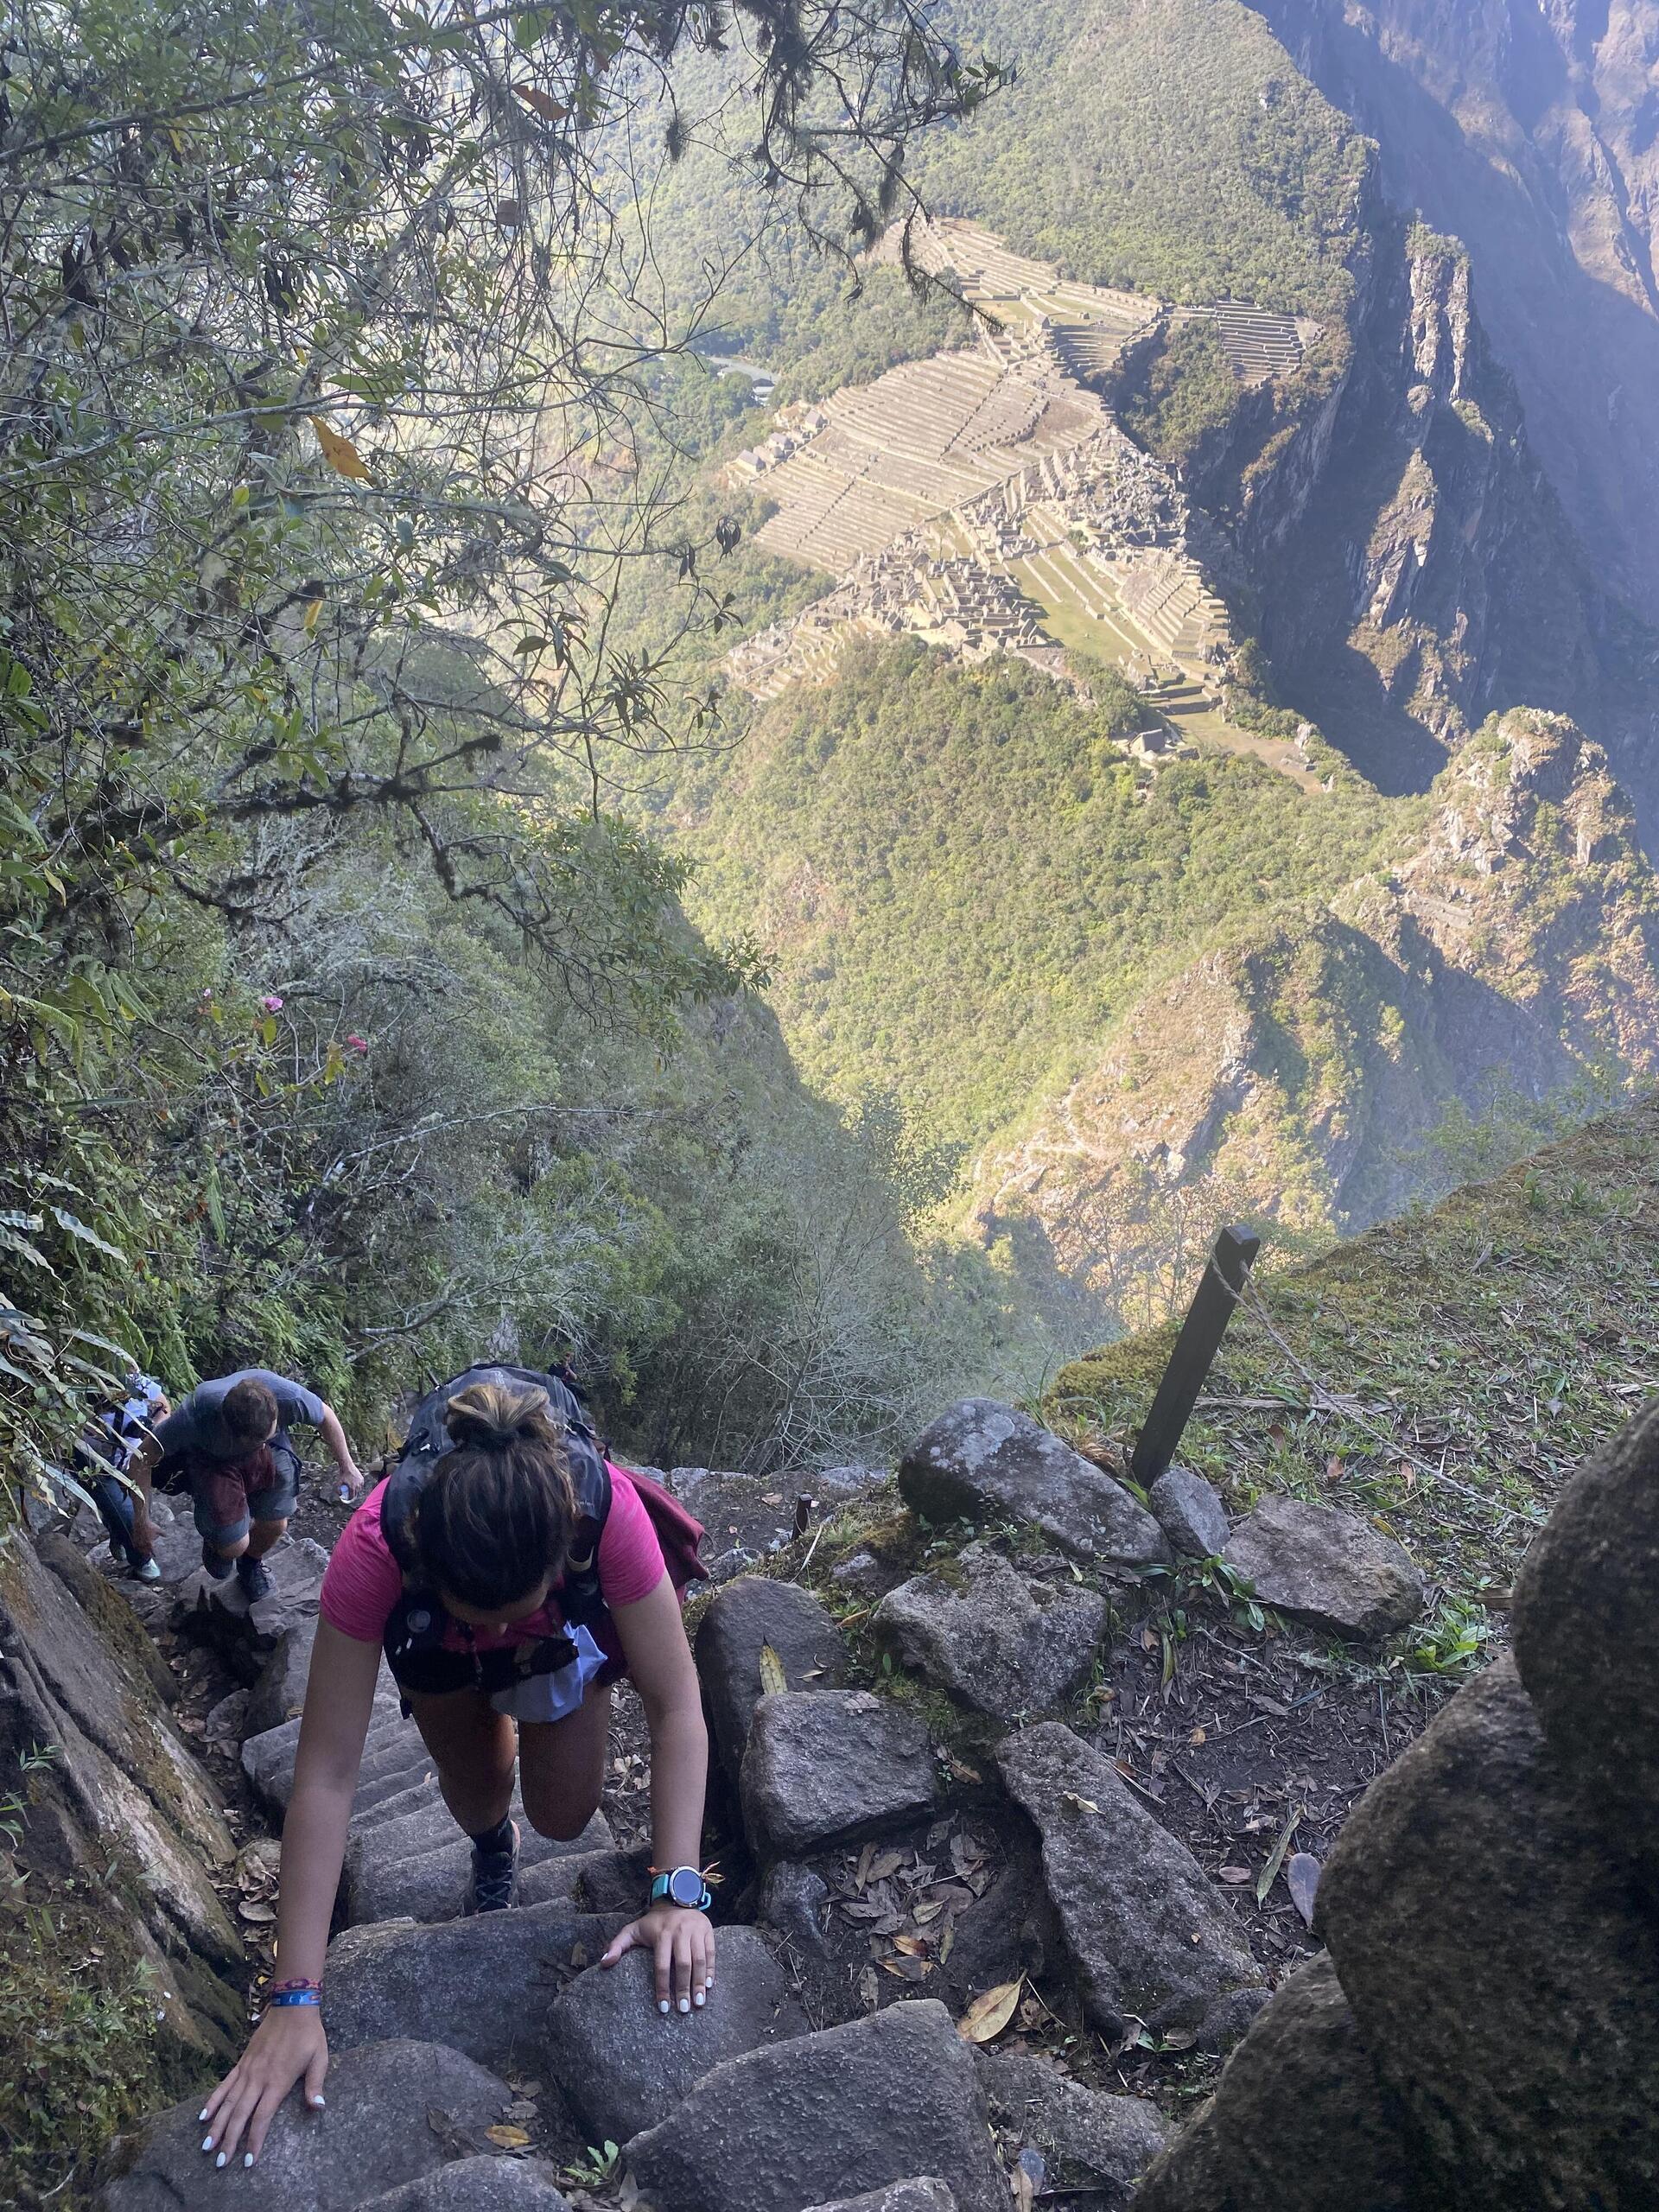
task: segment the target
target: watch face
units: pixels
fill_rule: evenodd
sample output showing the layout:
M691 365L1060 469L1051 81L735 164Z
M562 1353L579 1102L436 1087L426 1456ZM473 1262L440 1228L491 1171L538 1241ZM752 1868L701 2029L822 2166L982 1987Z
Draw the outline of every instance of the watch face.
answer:
M701 1876L694 1869L680 1868L674 1871L669 1879L670 1899L677 1905L696 1909L701 1903L703 1886Z

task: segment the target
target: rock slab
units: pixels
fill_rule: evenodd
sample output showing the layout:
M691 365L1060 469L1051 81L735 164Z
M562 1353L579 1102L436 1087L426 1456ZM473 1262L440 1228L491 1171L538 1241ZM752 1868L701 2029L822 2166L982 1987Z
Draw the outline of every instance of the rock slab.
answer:
M1265 1499L1234 1532L1224 1553L1227 1563L1249 1577L1261 1604L1336 1636L1372 1643L1408 1625L1421 1614L1424 1594L1421 1577L1402 1547L1357 1517L1333 1508L1286 1497Z
M904 1662L973 1708L1005 1722L1024 1713L1039 1713L1065 1702L1088 1679L1108 1619L1107 1600L1097 1590L1029 1580L988 1546L970 1545L957 1561L965 1584L960 1590L937 1572L918 1576L891 1591L875 1609L872 1624Z
M753 1929L730 1926L719 1932L715 1987L702 2010L662 2016L655 1997L654 1961L645 1951L630 1952L612 1969L593 1967L569 1984L556 1998L545 2020L545 2063L595 2142L624 2141L664 2120L715 2064L809 2033L810 2025L785 1973Z
M1192 1470L1173 1465L1152 1484L1148 1496L1149 1507L1177 1554L1202 1560L1223 1554L1230 1534L1228 1515L1218 1493L1206 1479Z
M899 1466L899 1488L911 1509L931 1522L1007 1520L1033 1524L1065 1553L1109 1567L1137 1568L1168 1560L1169 1544L1155 1520L1119 1484L1027 1415L995 1400L971 1397L957 1402L927 1427L909 1447Z
M743 1576L725 1585L714 1598L697 1627L696 1657L719 1756L733 1784L738 1783L753 1710L765 1692L760 1675L762 1649L770 1645L783 1668L788 1689L840 1688L844 1674L846 1649L833 1619L815 1597L798 1586L760 1576Z
M405 1919L346 1929L329 1943L325 1970L329 2044L336 2051L392 2037L419 2042L440 2042L491 2068L541 2064L545 2015L565 1974L593 1964L625 1919L580 1914L564 1902L557 1902L426 1926Z
M303 1704L317 1623L315 1617L296 1623L282 1635L250 1689L245 1732L251 1736L277 1727L286 1720L298 1717Z
M807 2212L957 2212L957 2200L946 2183L934 2177L917 2177L823 2205L809 2208Z
M1565 2212L1592 2205L1622 2212L1659 2202L1659 1919L1644 1873L1609 1856L1599 1816L1547 1741L1509 1654L1449 1702L1415 1745L1374 1783L1351 1815L1321 1878L1315 1918L1382 2082L1402 2102L1427 2202L1456 2204L1461 2212Z
M798 1857L834 1844L860 1840L930 1810L938 1788L935 1762L925 1726L919 1719L867 1691L774 1693L758 1700L740 1778L743 1815L752 1843L766 1856Z
M484 2146L484 2130L499 2120L512 2094L503 2082L467 2058L442 2046L393 2040L343 2053L329 2072L325 2111L308 2112L292 2094L274 2117L263 2153L255 2167L221 2176L201 2152L200 2092L149 2123L137 2136L118 2139L109 2159L117 2172L97 2198L102 2212L172 2212L217 2203L219 2190L242 2212L356 2212L368 2199L436 2172L450 2154L427 2118L440 2110L457 2133Z
M1369 2060L1328 1955L1301 1968L1276 1992L1228 2062L1211 2099L1152 2168L1134 2201L1135 2212L1409 2212L1407 2151L1395 2119Z
M1080 1976L1090 2016L1109 2034L1120 2035L1128 2018L1140 2019L1155 2032L1180 2028L1212 2041L1232 2018L1230 2000L1237 1991L1259 1986L1263 1978L1244 1936L1217 1887L1188 1850L1137 1802L1111 1763L1059 1724L1049 1723L1006 1738L997 1754L1004 1782L1040 1832L1045 1882Z
M988 2053L980 2055L979 2068L992 2120L1025 2145L1039 2150L1050 2167L1051 2183L1075 2179L1096 2186L1116 2206L1128 2204L1132 2186L1164 2147L1169 2129L1156 2107L1144 2099L1096 2092L1062 2075L1043 2057Z
M1516 1583L1513 1611L1514 1647L1519 1671L1554 1751L1573 1777L1611 1846L1621 1855L1659 1859L1659 1603L1656 1603L1655 1561L1659 1559L1659 1404L1656 1404L1594 1453L1571 1481L1530 1549Z
M493 2156L461 2158L421 2180L375 2196L361 2208L361 2212L571 2212L568 2199L560 2192L555 2171L543 2161Z
M799 2212L924 2175L943 2180L962 2212L1007 2212L1007 2194L992 2152L984 2101L971 2055L942 2004L925 2001L898 2003L862 2020L728 2062L714 2069L676 2113L625 2145L626 2168L647 2201L676 2212Z

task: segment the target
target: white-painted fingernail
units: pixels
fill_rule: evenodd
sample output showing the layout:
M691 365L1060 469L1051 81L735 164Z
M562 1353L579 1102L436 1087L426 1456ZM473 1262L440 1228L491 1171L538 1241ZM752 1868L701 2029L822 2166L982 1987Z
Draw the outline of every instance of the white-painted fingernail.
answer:
M694 1993L693 2002L697 2007L702 2007L706 2003L703 1990L700 1989Z
M689 2013L691 2008L690 1998L682 1997L678 2001L679 2009L682 2013Z
M209 2117L208 2111L205 2108L198 2115L199 2122L206 2122Z
M255 2164L252 2152L244 2153L243 2162L245 2169L251 2168Z
M321 2092L313 2096L312 2101L314 2108L320 2109L323 2108L325 2104L325 2097Z
M215 2158L215 2165L217 2169L222 2169L227 2163L227 2153L221 2152Z
M664 2015L668 2014L671 2009L668 2000L659 2000L659 2012Z
M210 2134L204 2139L200 2147L204 2153L213 2149L213 2137Z

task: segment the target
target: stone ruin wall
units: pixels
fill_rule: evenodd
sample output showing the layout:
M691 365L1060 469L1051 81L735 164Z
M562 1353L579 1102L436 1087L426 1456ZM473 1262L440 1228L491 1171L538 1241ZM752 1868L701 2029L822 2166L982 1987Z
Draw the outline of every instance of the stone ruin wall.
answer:
M1089 616L1130 625L1146 647L1128 658L1132 679L1220 677L1233 650L1229 616L1188 546L1188 507L1173 474L1132 443L1081 377L1109 369L1121 350L1168 313L1158 301L1062 282L1052 266L1014 254L979 226L944 218L914 228L910 243L918 265L935 274L954 270L970 300L1019 310L1001 326L988 311L976 346L903 365L821 403L785 409L770 435L728 465L730 480L760 486L777 505L756 538L768 550L823 569L836 584L803 614L738 645L726 663L730 678L758 697L770 698L791 681L828 681L842 648L855 637L913 633L969 661L1007 650L1062 677L1066 657L1044 633L1042 612L1008 571L1016 562L1045 563L1058 543L1077 552L1083 572L1055 582ZM1253 380L1293 369L1317 328L1231 302L1202 312L1216 320L1242 378ZM1039 510L1056 537L1041 543L1020 521ZM892 232L880 251L898 258Z

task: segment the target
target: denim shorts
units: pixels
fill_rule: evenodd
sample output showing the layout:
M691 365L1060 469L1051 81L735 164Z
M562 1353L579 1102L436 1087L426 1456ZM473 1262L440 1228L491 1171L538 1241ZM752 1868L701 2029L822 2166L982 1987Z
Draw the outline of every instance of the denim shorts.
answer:
M285 1521L295 1512L298 1500L299 1461L290 1447L271 1446L279 1479L274 1485L250 1494L238 1474L203 1469L192 1478L194 1519L199 1535L221 1554L248 1535L253 1521Z

